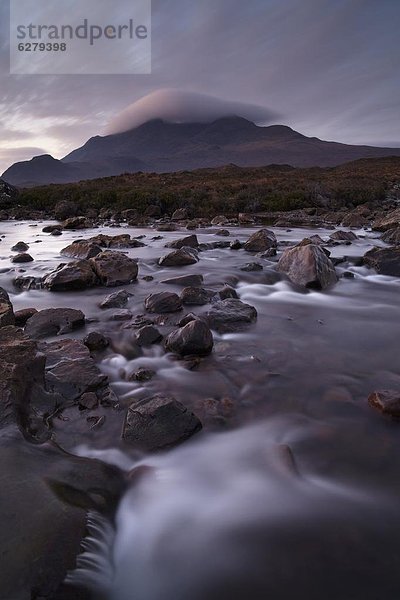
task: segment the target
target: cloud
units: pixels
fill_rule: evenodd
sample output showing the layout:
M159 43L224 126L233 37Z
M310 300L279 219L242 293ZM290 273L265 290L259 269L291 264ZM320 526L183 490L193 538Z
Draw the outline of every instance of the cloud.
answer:
M231 116L239 116L258 123L267 123L275 118L275 114L268 109L256 105L219 99L208 95L171 89L162 89L149 94L130 105L114 118L110 122L107 128L107 133L118 133L132 129L148 121L155 119L161 119L168 122L178 123L201 122L211 122L219 118Z

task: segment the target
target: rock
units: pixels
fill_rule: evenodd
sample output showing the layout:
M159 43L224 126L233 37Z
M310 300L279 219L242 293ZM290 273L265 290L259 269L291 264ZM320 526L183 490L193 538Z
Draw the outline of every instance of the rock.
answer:
M400 208L392 211L386 215L375 220L372 225L372 229L375 230L384 232L388 230L393 229L400 227Z
M314 244L318 245L322 245L325 243L323 239L317 234L313 235L308 238Z
M395 246L400 246L400 227L392 229L386 231L381 237L382 241L383 241L388 244Z
M180 249L185 247L190 248L198 248L199 244L198 240L197 235L193 234L194 235L187 236L170 242L165 245L166 248Z
M252 215L244 213L239 213L238 218L240 224L254 224L254 218Z
M157 231L160 232L172 232L177 230L178 229L176 225L173 223L164 223L157 226Z
M189 230L194 230L198 228L199 226L198 222L195 220L191 220L186 223L186 229Z
M54 271L45 277L43 281L43 286L53 292L79 290L81 290L95 286L99 283L98 279L89 262L84 260L73 262L66 265L62 264Z
M137 332L135 336L136 343L141 347L149 346L158 343L162 340L163 336L162 335L157 328L152 325L148 325L140 328Z
M211 299L215 292L198 287L191 286L183 289L181 293L181 300L184 305L196 305L201 306L209 303Z
M255 322L257 318L257 311L253 306L246 304L237 299L226 299L215 303L210 310L204 315L207 322L211 328L221 333L236 331L244 326Z
M369 219L359 214L349 213L343 219L341 225L344 227L348 227L361 228L369 225Z
M17 276L13 281L14 286L20 289L24 289L28 290L33 289L41 289L43 286L43 281L41 277L25 276Z
M52 308L45 309L35 313L27 322L25 328L25 333L31 337L37 339L57 335L61 335L83 327L85 326L85 316L83 312L79 310L67 308Z
M93 392L87 392L82 395L79 399L78 403L79 403L80 408L88 410L92 410L98 407L99 402L97 397L95 393Z
M102 285L110 287L128 284L136 280L138 273L138 266L136 261L119 252L109 251L105 251L100 254L89 261L92 268Z
M177 209L173 214L171 218L174 221L184 220L188 218L188 212L186 208L179 208L181 209Z
M203 281L203 276L199 274L193 274L191 275L186 275L179 277L172 278L165 280L161 281L161 283L186 287L189 286L193 286L197 287L202 285Z
M218 242L213 242L203 243L199 245L199 250L202 251L206 251L216 249L225 249L230 247L230 242L228 241L216 241Z
M154 451L173 446L184 441L200 430L202 426L198 418L183 405L174 398L167 396L157 395L134 403L129 407L126 417L123 430L123 440L146 451Z
M177 294L168 292L163 292L159 293L152 294L146 298L144 302L146 310L152 313L161 313L159 314L177 312L182 309L182 302L180 298Z
M26 263L31 262L34 260L31 255L30 255L26 253L21 253L11 257L11 262L17 264L22 264Z
M275 234L271 231L267 229L261 229L250 237L244 245L244 250L248 252L263 252L272 248L276 248L277 244L277 240Z
M216 231L215 234L216 235L224 237L228 237L230 236L230 232L229 231L225 229L223 229Z
M95 244L101 248L113 249L136 248L145 246L145 244L141 242L137 239L132 239L129 234L122 234L115 236L111 236L103 234L100 234L96 236L88 239L86 242L87 243Z
M63 222L62 227L65 230L77 230L89 228L92 224L86 219L87 218L82 216L78 216L76 217L72 217L67 219Z
M368 399L369 404L373 407L377 409L384 414L396 419L400 419L400 392L395 390L383 390L379 391L376 391L371 394Z
M15 315L14 317L13 307L8 294L4 289L0 287L0 328L11 325L14 325L15 321Z
M212 351L214 343L212 334L210 329L204 321L196 319L191 321L183 327L171 333L166 340L166 349L182 356L192 355L203 356L209 355Z
M22 241L20 241L11 248L11 252L12 251L20 253L26 252L29 248L29 245Z
M241 267L240 270L246 272L250 272L261 271L263 270L263 266L259 263L252 262L254 263L248 263Z
M331 240L338 241L343 241L350 242L354 241L358 239L356 235L352 232L348 232L339 230L340 231L336 231L329 236Z
M218 296L216 296L216 298L218 297L222 300L228 299L230 298L237 299L239 298L237 293L235 289L228 285L226 285L218 292Z
M62 231L58 229L54 229L51 233L50 235L55 236L60 236L62 235Z
M109 295L105 297L103 301L99 305L101 309L118 308L123 308L127 305L129 298L133 295L125 290L120 290Z
M130 381L142 382L146 382L151 380L156 374L156 372L150 369L140 368L139 367L138 371L134 372L129 378Z
M366 253L364 256L364 264L376 270L380 274L396 277L400 277L400 246L396 246L389 248L374 248Z
M15 325L19 327L24 327L29 319L38 312L37 309L33 308L28 308L26 309L22 309L16 312L15 315Z
M333 264L321 247L306 239L298 245L285 251L279 260L277 268L279 272L285 273L292 282L298 285L314 289L325 289L337 282L338 278Z
M61 226L59 225L48 225L42 228L42 232L47 233L52 233L57 230L59 231Z
M177 322L177 324L179 327L183 327L189 323L197 319L199 317L193 313L188 313Z
M107 348L109 344L109 342L106 337L102 334L98 332L90 332L83 340L83 342L87 348L91 351L101 351Z
M102 249L97 245L83 240L79 240L74 242L61 250L60 254L66 256L70 258L82 259L86 260L94 257L101 253Z
M271 248L265 251L266 252L258 253L257 255L259 258L268 259L277 255L277 249L275 248Z
M55 218L59 221L63 221L69 218L75 217L78 212L78 207L74 202L62 200L56 204L54 210L54 214Z
M190 249L185 248L181 248L170 253L159 259L159 265L165 267L185 266L194 264L198 262L198 258L194 251Z
M212 219L211 224L211 225L216 226L223 226L227 225L229 221L228 220L225 216L221 215Z
M237 239L230 243L230 248L233 250L240 250L243 246L243 244Z
M120 309L115 311L114 311L109 319L111 321L127 321L132 319L134 314L130 311L126 309Z

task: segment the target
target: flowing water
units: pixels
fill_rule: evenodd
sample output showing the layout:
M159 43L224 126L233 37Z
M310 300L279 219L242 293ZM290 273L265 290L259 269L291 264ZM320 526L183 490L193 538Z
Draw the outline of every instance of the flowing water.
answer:
M348 257L337 267L338 275L350 270L355 278L341 278L335 287L325 292L305 292L274 276L274 263L253 257L245 252L219 248L201 253L198 265L181 268L161 268L156 265L166 242L185 235L185 231L163 234L163 239L151 241L158 233L150 229L111 229L65 233L59 239L41 233L42 224L1 223L0 285L10 293L15 308L73 307L82 309L90 321L84 331L73 334L79 337L91 330L103 331L113 340L100 362L122 404L158 392L171 394L197 413L206 426L202 432L181 447L155 456L140 456L123 447L120 440L121 416L105 434L87 435L83 442L71 421L68 440L81 454L95 455L128 469L142 463L154 468L125 495L117 514L115 536L108 531L89 551L97 557L103 576L80 572L84 579L95 579L111 600L203 600L244 598L362 600L395 600L400 595L400 429L398 424L381 416L368 406L367 397L374 389L400 389L398 342L400 335L400 280L382 276L358 265L357 259L374 245L382 245L375 234L360 229L359 238L353 245L331 247L333 257ZM258 308L258 323L238 332L214 336L215 352L192 371L155 346L138 357L131 352L127 323L110 320L113 311L99 311L98 302L110 291L98 288L84 292L53 294L44 290L18 291L12 285L16 267L10 263L10 247L20 239L28 243L35 262L25 267L27 274L42 275L64 261L58 251L73 240L103 232L112 235L126 233L145 236L146 247L127 251L139 260L139 282L125 288L133 294L128 306L134 315L144 314L143 299L150 293L166 290L180 292L180 288L160 283L163 279L190 273L202 273L205 288L218 290L226 283L234 284L241 300ZM279 241L293 242L315 233L326 239L331 230L274 229ZM151 368L157 375L145 384L129 382L129 375L140 367ZM246 274L239 267L254 260L263 263L265 270ZM197 232L200 243L220 240L212 229ZM246 240L255 229L231 229L231 239ZM180 314L163 317L166 332L181 318ZM150 282L140 279L148 274L155 278ZM195 308L194 312L203 313L208 307ZM107 556L111 567L103 567Z

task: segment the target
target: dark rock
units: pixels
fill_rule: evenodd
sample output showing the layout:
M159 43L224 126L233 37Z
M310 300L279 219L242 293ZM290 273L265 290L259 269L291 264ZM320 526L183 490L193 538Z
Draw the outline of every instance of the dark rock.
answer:
M400 392L395 390L383 390L379 391L376 391L371 394L368 399L369 404L373 407L377 409L384 414L396 419L400 419Z
M317 234L310 236L309 238L312 243L318 245L322 245L325 243L323 239Z
M79 216L77 217L72 217L67 219L63 222L62 227L65 230L76 230L85 229L91 227L92 224L85 218L87 217Z
M156 374L156 372L150 369L140 368L130 376L129 380L131 381L142 382L146 382L151 380Z
M142 280L146 282L150 282L154 280L154 277L150 275L149 275L142 277Z
M275 234L271 231L267 229L261 229L250 237L244 245L244 249L249 252L263 252L277 246L277 242Z
M162 292L160 293L152 294L146 298L144 303L146 310L152 313L172 313L181 310L182 306L182 302L180 298L177 294L168 292Z
M120 290L109 295L101 302L99 306L103 309L116 308L123 308L127 305L129 298L133 295L125 290Z
M78 207L74 202L62 200L56 204L54 210L54 214L55 218L59 221L63 221L69 218L77 216L78 211Z
M86 260L94 257L101 253L102 249L98 245L85 241L79 240L62 249L60 254L66 256L70 258L82 259Z
M230 235L230 234L229 230L223 229L216 231L215 234L216 235L224 237L229 237Z
M257 256L264 259L268 259L276 256L277 254L277 249L275 248L270 248L264 252L260 253L257 254Z
M51 231L51 235L54 236L60 236L62 235L62 231L58 229L53 229L55 230Z
M342 276L343 278L348 279L353 279L355 278L355 274L353 272L349 271L345 271Z
M186 236L186 237L171 241L164 246L167 248L179 249L184 247L191 248L198 248L199 244L197 236L195 234L188 236Z
M217 242L213 242L203 243L199 245L199 250L201 251L205 251L217 249L225 249L230 248L230 242L228 241L215 241Z
M88 239L86 243L94 244L102 248L113 249L136 248L145 246L145 244L137 239L132 239L129 234L122 234L115 236L111 236L103 234L100 234L96 236Z
M15 325L19 327L24 327L29 319L38 312L37 309L33 308L25 308L27 309L22 309L16 312L15 315Z
M212 219L211 224L211 225L216 226L223 226L227 225L229 221L228 220L225 216L221 215Z
M380 274L396 277L400 277L400 246L396 246L389 248L374 248L366 253L364 257L364 264L376 270Z
M147 325L140 328L137 332L135 338L138 345L142 347L149 346L158 343L162 340L162 335L157 328L152 325Z
M343 219L341 225L345 227L348 227L361 228L369 225L370 221L369 219L362 215L353 213L348 213Z
M43 286L53 292L64 291L81 290L92 287L98 284L99 282L97 277L88 261L81 260L81 261L72 262L66 265L62 264L54 271L45 277L43 281Z
M185 356L190 355L205 356L211 354L213 347L213 337L210 329L204 321L198 319L191 321L183 327L171 333L166 340L166 349L172 352Z
M186 275L179 277L172 278L164 280L160 282L164 284L176 285L185 287L190 286L201 286L203 282L203 276L199 274L193 274L191 275Z
M162 232L172 232L177 230L179 228L173 223L164 223L157 226L157 231Z
M177 322L177 324L179 327L183 327L189 323L197 319L199 317L193 313L188 313Z
M43 286L43 281L41 277L25 276L17 276L13 281L14 286L20 289L24 289L28 290L33 289L41 289Z
M15 315L14 317L13 307L8 294L4 289L0 287L0 327L8 326L10 325L14 325L15 321Z
M111 321L127 321L133 318L133 313L130 311L126 309L120 309L113 312L113 313L109 319Z
M106 337L102 334L98 332L90 332L83 340L83 342L87 348L91 351L101 351L107 348L109 344L109 342Z
M29 245L22 241L20 241L11 248L11 252L12 251L20 253L26 252L29 248Z
M98 407L99 402L97 397L95 393L93 392L89 392L85 393L80 397L78 402L80 407L87 410L92 410Z
M382 241L383 241L388 244L395 246L400 246L400 227L392 229L386 231L381 237Z
M233 250L238 250L242 248L243 246L243 244L237 239L230 243L230 248Z
M186 208L180 208L175 211L171 217L173 221L176 220L176 221L188 219L188 212Z
M257 311L253 306L246 304L237 299L227 299L215 303L209 311L204 316L211 328L221 333L236 331L244 326L255 322L257 318Z
M241 271L248 272L262 271L263 270L263 266L259 263L258 263L252 262L254 263L248 263L240 268Z
M198 257L193 249L182 248L169 253L166 255L159 259L159 265L165 267L185 266L194 264L198 262Z
M138 266L136 261L119 252L110 251L106 251L89 260L90 264L102 285L109 287L123 285L133 282L137 279L138 271Z
M25 328L25 333L35 339L56 335L61 335L67 333L85 326L85 316L83 312L79 310L67 308L52 308L45 309L35 313L27 322Z
M397 210L392 211L386 215L378 218L374 221L372 225L372 229L384 232L388 230L393 229L400 227L400 208L395 209Z
M352 242L358 239L356 235L352 232L348 232L339 230L340 231L336 231L329 236L331 240L338 241Z
M309 288L318 289L324 289L336 283L338 278L333 264L324 251L320 246L313 244L307 238L298 245L285 251L280 259L277 267L279 272L285 273L290 280L295 284Z
M182 404L172 397L157 395L134 403L129 407L126 417L123 430L123 440L146 451L154 451L175 445L186 440L202 428L200 420Z
M42 232L47 233L52 233L57 230L60 230L60 226L61 227L58 223L58 225L48 225L44 227L43 226Z
M233 299L237 299L239 298L237 293L235 289L228 285L225 285L218 293L217 299L218 296L222 300L229 299L229 298Z
M31 262L34 260L29 254L25 253L21 253L12 257L11 260L12 263L21 264Z
M183 289L181 293L181 300L184 305L196 305L201 306L209 303L211 299L215 292L198 287L190 286Z

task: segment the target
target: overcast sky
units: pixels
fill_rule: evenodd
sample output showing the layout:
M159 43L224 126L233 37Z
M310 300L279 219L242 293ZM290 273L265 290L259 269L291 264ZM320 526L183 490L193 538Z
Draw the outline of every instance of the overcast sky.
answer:
M0 174L12 163L46 152L60 158L92 136L104 133L109 125L126 107L147 94L163 88L206 94L220 99L264 107L267 114L274 114L273 121L286 124L307 135L350 143L400 146L400 0L245 0L153 0L153 27L152 31L153 57L151 75L67 76L9 75L8 0L0 0ZM126 5L126 16L133 0L110 0L114 6ZM60 4L67 15L70 0L63 0Z

